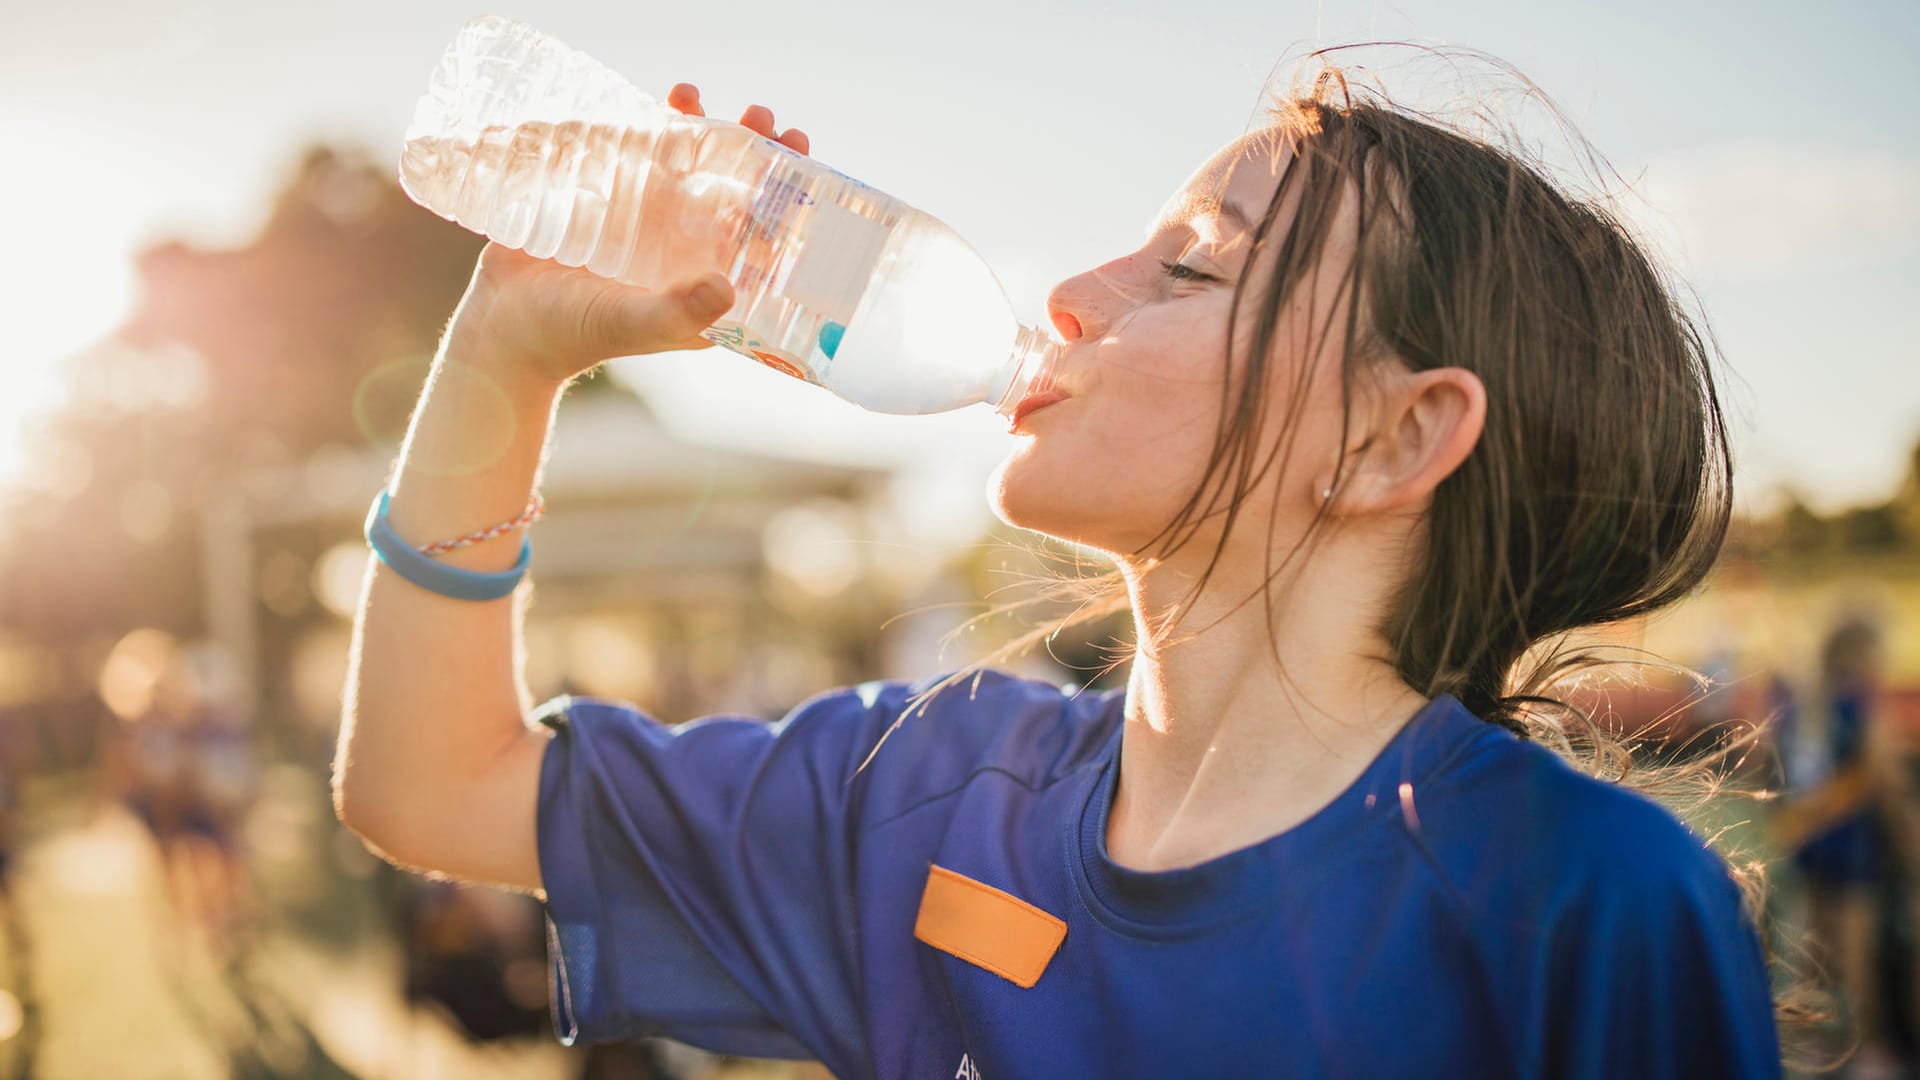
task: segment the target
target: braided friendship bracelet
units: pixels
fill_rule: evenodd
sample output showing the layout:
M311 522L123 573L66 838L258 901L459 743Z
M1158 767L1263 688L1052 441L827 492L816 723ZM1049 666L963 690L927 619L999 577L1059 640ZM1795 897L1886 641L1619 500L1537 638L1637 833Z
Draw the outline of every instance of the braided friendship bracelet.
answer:
M366 539L379 560L402 577L420 588L455 599L470 601L488 601L509 596L527 572L531 560L531 541L523 537L519 558L514 567L498 572L479 572L460 569L436 560L408 543L394 531L387 517L389 493L383 490L370 509L365 528Z
M520 516L451 540L437 542L418 548L422 554L431 555L440 554L496 537L506 532L529 527L545 514L545 506L537 490L531 496L526 509Z

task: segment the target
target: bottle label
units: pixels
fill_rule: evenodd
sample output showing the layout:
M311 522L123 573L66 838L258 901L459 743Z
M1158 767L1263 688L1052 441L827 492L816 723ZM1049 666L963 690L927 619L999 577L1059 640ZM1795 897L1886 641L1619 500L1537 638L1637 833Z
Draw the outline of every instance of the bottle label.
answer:
M809 170L830 175L861 190L872 190L870 186L852 177L826 166L808 155L802 154L783 144L772 140L766 140L783 154L805 164L805 167Z
M811 365L787 352L750 336L742 324L723 320L713 324L701 332L702 337L722 347L753 359L767 367L806 382L816 382Z
M787 296L799 303L843 322L848 321L871 279L890 232L885 226L828 201L817 204L804 233L805 242L784 289Z
M796 172L776 170L767 180L751 210L750 239L757 236L773 242L786 230L793 219L795 211L809 200Z
M782 300L780 324L781 345L763 342L750 324L722 320L702 332L705 339L802 381L821 383L873 276L892 231L889 226L841 205L835 198L848 193L835 179L861 191L872 192L865 186L781 145L789 160L778 163L763 182L750 213L746 244L749 253L737 271L736 288L758 291L765 285L769 297ZM817 338L802 356L794 352L794 328L817 329ZM745 314L755 321L766 298ZM855 202L875 203L871 196Z

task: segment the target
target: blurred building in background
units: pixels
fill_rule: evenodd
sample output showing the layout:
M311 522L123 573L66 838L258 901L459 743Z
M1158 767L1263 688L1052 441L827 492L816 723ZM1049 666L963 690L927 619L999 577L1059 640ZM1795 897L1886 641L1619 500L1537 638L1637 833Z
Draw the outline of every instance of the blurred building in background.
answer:
M876 631L891 595L859 544L886 474L688 445L671 439L637 398L615 391L569 397L557 412L554 447L541 484L549 515L538 525L527 633L530 688L538 698L573 692L633 701L671 721L720 710L769 717L811 693L875 668ZM385 483L392 453L371 448L245 474L208 506L201 521L206 630L261 681L251 690L263 714L296 719L319 761L330 751L345 671L349 625L370 556L360 533L370 495Z

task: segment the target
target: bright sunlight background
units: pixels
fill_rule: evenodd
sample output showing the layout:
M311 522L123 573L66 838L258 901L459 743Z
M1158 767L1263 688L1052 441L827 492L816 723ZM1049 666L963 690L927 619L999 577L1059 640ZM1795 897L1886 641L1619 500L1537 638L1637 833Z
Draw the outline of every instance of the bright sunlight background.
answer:
M953 6L602 5L575 1L502 8L590 51L656 93L682 78L701 84L716 115L767 102L783 126L805 126L820 157L949 221L995 265L1023 319L1038 321L1048 287L1125 249L1168 194L1213 148L1244 130L1277 63L1317 43L1392 37L1473 45L1511 62L1549 91L1633 187L1636 215L1663 242L1706 303L1730 365L1744 499L1765 502L1790 486L1818 507L1882 496L1897 482L1920 423L1920 381L1912 377L1920 325L1920 96L1920 8L1893 0L1817 9L1798 4L1533 6L1484 0L1226 2L1196 7L1081 1ZM457 3L268 5L202 0L7 2L0 5L0 126L14 151L0 177L8 240L0 281L6 316L0 358L0 477L35 468L32 418L60 402L77 351L111 330L132 302L129 254L154 236L244 239L299 146L323 136L396 153L412 103L452 30L481 9ZM932 488L978 506L976 483L1005 440L984 409L924 421L873 417L717 352L619 364L684 437L771 447L792 455L909 465Z

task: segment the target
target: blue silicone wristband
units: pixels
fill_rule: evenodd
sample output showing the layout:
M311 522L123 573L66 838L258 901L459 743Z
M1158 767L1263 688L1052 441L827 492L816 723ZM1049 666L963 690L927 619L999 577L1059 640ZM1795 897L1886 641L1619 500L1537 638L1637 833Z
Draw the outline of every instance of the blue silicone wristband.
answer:
M389 494L384 489L371 508L365 527L365 537L378 558L402 577L423 589L451 598L470 601L489 601L510 595L526 573L531 559L530 539L524 538L517 564L506 571L492 572L468 571L449 566L422 553L404 540L392 528L387 517Z

